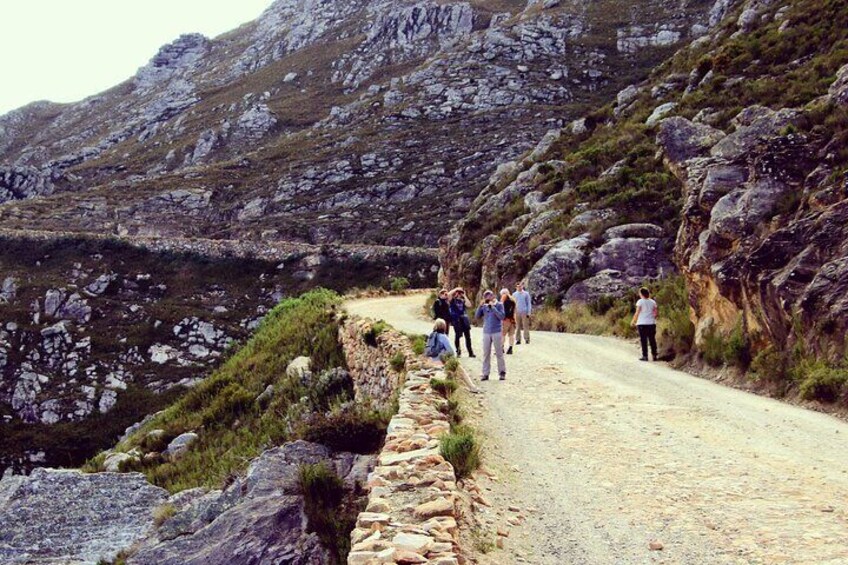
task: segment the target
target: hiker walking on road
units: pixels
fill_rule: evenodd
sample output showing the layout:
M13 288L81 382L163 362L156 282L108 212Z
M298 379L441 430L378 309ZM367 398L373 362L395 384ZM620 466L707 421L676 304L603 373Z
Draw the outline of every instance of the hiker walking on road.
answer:
M656 325L658 314L658 306L656 302L650 298L650 291L644 287L639 290L641 297L636 304L636 311L631 322L631 326L637 327L640 339L642 354L641 361L648 361L648 344L650 344L652 358L655 362L657 358Z
M532 300L530 294L524 288L524 284L520 281L516 286L516 291L513 297L516 303L516 326L517 340L516 344L521 344L522 340L522 329L524 340L528 345L530 341L530 323L532 311Z
M432 332L428 337L425 348L425 352L428 357L435 359L439 359L443 354L454 355L454 350L447 336L447 325L443 319L437 319Z
M450 303L447 289L444 288L439 291L438 296L432 307L433 320L444 320L446 325L444 333L449 336L449 329L452 323Z
M503 304L497 301L494 294L490 289L484 293L483 301L476 311L476 318L483 318L484 323L483 334L483 344L484 354L481 381L488 381L491 368L491 353L494 348L500 380L506 380L506 369L503 348L502 323L505 317Z
M470 331L471 327L471 323L468 314L468 309L471 305L467 300L464 290L460 287L451 291L450 310L451 321L455 331L455 344L457 357L461 356L461 349L460 342L462 337L465 336L466 347L471 358L475 357L472 347Z
M503 288L500 292L501 300L504 310L505 315L502 326L502 331L504 346L508 344L508 348L505 354L512 354L515 343L515 334L516 322L515 318L516 308L516 303L507 288Z

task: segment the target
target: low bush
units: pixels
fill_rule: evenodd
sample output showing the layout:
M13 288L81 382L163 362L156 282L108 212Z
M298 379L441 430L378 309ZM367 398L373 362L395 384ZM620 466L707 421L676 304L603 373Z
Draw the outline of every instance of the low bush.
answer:
M431 387L440 394L446 397L449 397L454 394L457 389L457 384L455 380L449 379L445 379L431 378L430 383Z
M372 453L378 450L382 443L390 417L388 414L366 407L356 406L334 410L329 413L323 413L315 414L303 421L297 434L305 440L323 444L337 451L345 451L363 454Z
M304 512L307 518L307 530L316 533L324 546L332 552L335 563L340 564L345 562L350 549L350 533L355 525L358 508L346 505L346 490L343 482L325 462L300 466L299 483L304 500Z
M423 335L413 335L415 336L410 336L412 347L413 352L417 355L421 355L425 354L427 337Z
M390 366L395 372L400 373L405 369L406 365L406 358L402 351L398 351L390 358Z
M402 292L406 290L410 287L410 281L405 277L395 277L391 279L389 286L392 292Z
M810 369L805 376L799 387L799 392L802 398L809 400L819 400L827 402L834 402L840 398L848 382L848 370L841 368L831 367L821 364Z
M441 438L440 452L443 457L453 465L457 479L462 479L470 476L481 465L481 447L472 429L465 426L458 426Z
M459 371L460 367L460 363L458 359L454 356L447 356L444 360L444 369L446 374L451 378L455 378Z
M774 384L786 382L789 377L789 361L786 355L777 350L774 346L771 345L759 351L754 357L751 362L748 375L755 381Z
M369 329L363 334L363 339L366 344L372 347L377 347L378 345L377 337L389 329L390 326L383 320L380 320L373 323Z

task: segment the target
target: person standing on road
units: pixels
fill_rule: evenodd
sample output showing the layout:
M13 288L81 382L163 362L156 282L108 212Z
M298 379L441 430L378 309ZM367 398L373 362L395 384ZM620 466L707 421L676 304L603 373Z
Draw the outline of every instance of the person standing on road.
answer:
M459 287L451 291L450 310L451 319L455 332L455 344L457 357L461 357L461 351L460 340L464 335L469 357L475 357L472 347L470 331L471 327L471 323L467 312L470 305L465 295L464 289Z
M516 326L517 340L516 344L520 345L522 341L522 331L523 329L524 340L528 345L530 341L530 323L532 311L532 300L530 294L524 288L524 284L520 281L516 286L516 291L513 297L516 303Z
M433 320L444 320L446 325L444 333L449 336L449 329L452 324L452 320L450 308L450 303L448 299L448 290L443 288L439 291L438 296L432 307Z
M644 287L639 290L641 297L636 304L636 311L631 322L631 326L637 327L640 339L642 354L641 361L648 361L648 346L650 343L652 358L655 362L657 358L656 325L658 314L658 306L656 302L650 298L650 291Z
M515 341L515 333L516 323L515 319L516 303L507 288L503 288L500 292L501 302L503 306L505 315L502 326L502 331L504 346L508 344L508 348L505 354L512 354Z
M494 294L491 290L486 290L483 296L483 300L476 312L476 318L483 318L484 323L483 332L483 347L484 351L481 381L488 381L491 368L491 352L494 347L500 380L506 380L506 369L503 348L502 323L505 317L503 304L497 301Z

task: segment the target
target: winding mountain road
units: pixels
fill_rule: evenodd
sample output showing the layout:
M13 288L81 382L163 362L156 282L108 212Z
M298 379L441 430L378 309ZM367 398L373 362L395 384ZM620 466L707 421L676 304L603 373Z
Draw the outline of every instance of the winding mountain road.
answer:
M486 466L490 474L479 479L492 506L483 508L484 520L494 529L510 529L503 548L479 557L482 563L589 564L674 563L698 565L779 563L816 564L848 564L848 423L829 416L723 386L673 369L662 363L639 363L637 346L618 339L534 331L531 344L518 346L514 355L507 357L508 380L481 383L479 425L484 429ZM421 316L423 295L358 300L347 304L351 313L386 321L404 332L427 333L432 324ZM479 375L480 359L461 359L470 375ZM476 344L482 340L478 329L471 331Z

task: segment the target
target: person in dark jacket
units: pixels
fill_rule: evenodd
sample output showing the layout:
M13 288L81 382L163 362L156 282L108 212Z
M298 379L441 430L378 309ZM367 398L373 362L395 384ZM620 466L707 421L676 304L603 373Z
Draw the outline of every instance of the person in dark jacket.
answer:
M444 320L446 325L445 334L449 336L449 329L452 324L452 320L450 304L448 297L448 293L447 289L441 289L438 294L438 297L434 303L432 309L433 320Z
M451 291L450 309L451 319L455 332L455 344L457 357L461 356L461 351L460 340L464 335L469 357L475 357L472 347L470 331L471 327L471 322L468 313L470 305L462 288L457 288Z
M515 341L516 319L515 321L516 303L510 293L509 289L503 288L500 292L500 299L504 309L505 316L502 325L503 343L505 347L508 342L508 348L505 354L512 354Z

